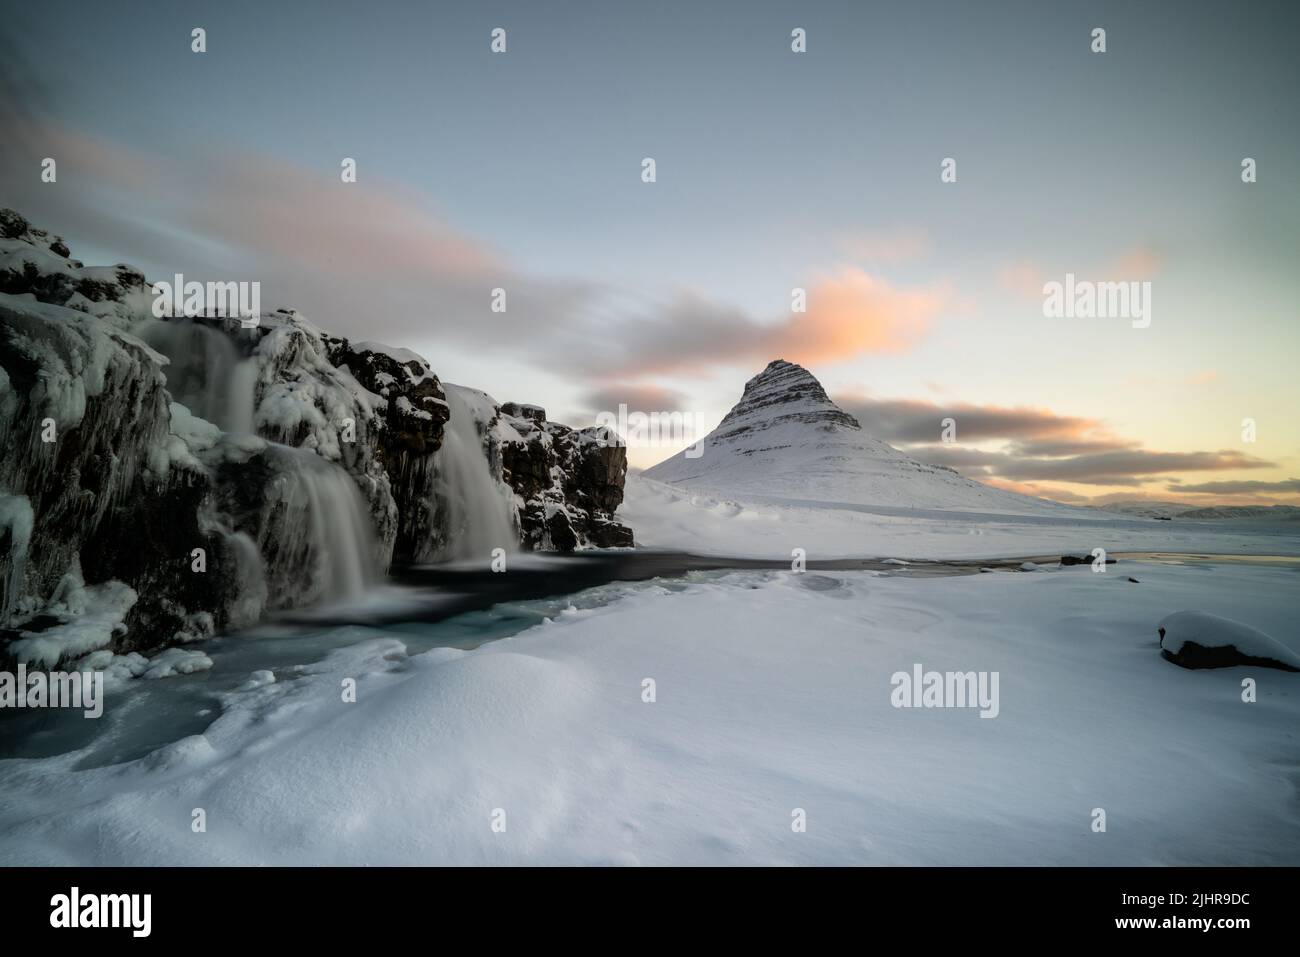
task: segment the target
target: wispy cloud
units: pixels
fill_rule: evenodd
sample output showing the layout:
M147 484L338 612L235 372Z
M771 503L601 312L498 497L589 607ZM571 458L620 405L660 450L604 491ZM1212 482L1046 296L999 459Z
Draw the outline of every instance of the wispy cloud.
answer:
M854 267L844 267L833 273L815 277L807 292L806 312L790 312L779 318L760 317L693 295L682 296L668 306L606 328L618 341L606 340L606 349L587 352L588 371L609 376L644 376L703 372L721 366L759 366L778 357L808 365L821 365L869 354L891 354L908 350L921 338L948 298L943 288L900 288Z
M765 363L777 355L812 364L907 350L920 337L945 300L941 289L899 289L855 266L812 278L806 311L758 317L690 293L629 308L627 293L584 278L542 278L517 270L489 246L442 220L426 197L373 176L362 165L355 183L343 183L336 168L309 169L247 152L194 149L169 157L50 125L28 123L22 149L6 151L0 169L18 194L10 202L39 225L76 240L120 253L154 277L179 272L198 278L246 278L261 281L264 304L298 309L318 323L342 334L402 342L438 340L479 349L526 353L550 369L610 380ZM57 189L38 182L39 155L54 155L61 165ZM492 312L493 289L505 289L506 311Z
M1200 494L1246 494L1269 493L1300 493L1300 477L1277 481L1255 481L1251 480L1233 481L1218 481L1193 484L1178 483L1168 487L1170 492Z
M1014 440L1024 442L1055 443L1060 452L1040 452L1036 454L1068 454L1072 451L1096 450L1100 447L1118 447L1122 440L1112 436L1100 420L1059 414L1046 409L1031 407L1006 407L960 402L943 403L916 399L882 399L850 393L834 396L836 402L856 417L868 432L890 442L927 443L940 439L943 419L952 418L956 421L958 439L963 442L978 442L986 440Z
M586 407L585 411L593 414L604 411L616 411L622 403L630 410L644 413L682 411L686 409L687 397L682 392L652 384L612 384L589 391L580 398Z
M922 461L951 467L971 477L1016 490L1066 500L1073 494L1056 487L1049 489L1033 484L1044 482L1108 487L1137 486L1176 474L1276 468L1277 463L1236 450L1173 452L1145 449L1137 442L1115 434L1101 419L1064 415L1040 408L994 406L909 399L881 399L856 395L836 395L836 402L856 417L868 432L902 447ZM1288 491L1284 483L1267 490L1262 483L1211 483L1204 486L1181 486L1185 490L1203 488L1207 491ZM955 421L957 443L941 443L944 419Z

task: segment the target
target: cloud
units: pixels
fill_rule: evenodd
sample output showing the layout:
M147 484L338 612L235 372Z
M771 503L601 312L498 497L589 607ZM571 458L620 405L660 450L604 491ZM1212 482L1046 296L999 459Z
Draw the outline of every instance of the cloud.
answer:
M685 293L667 302L630 301L620 291L591 280L542 278L518 271L486 244L441 220L426 197L381 179L360 164L356 183L342 183L339 168L309 169L246 152L194 147L172 156L87 136L58 126L27 122L22 148L5 151L0 171L17 188L13 203L30 221L70 238L74 256L83 245L102 248L144 269L151 279L179 272L195 279L260 280L264 307L295 307L315 322L340 334L403 343L430 340L526 355L540 367L610 380L741 364L758 366L778 357L814 364L906 350L920 337L945 299L942 291L901 289L852 266L813 279L806 311L777 318L756 316ZM36 174L41 154L59 158L58 189L40 183ZM505 290L506 312L492 312L493 289Z
M342 334L398 342L434 338L481 348L553 347L556 358L590 332L575 327L575 318L605 293L598 284L580 280L552 280L521 274L486 244L442 221L426 198L371 174L362 162L356 183L343 183L338 166L312 170L246 152L195 147L171 156L89 136L58 126L26 121L23 133L0 157L0 174L12 188L6 200L34 223L69 238L75 256L86 247L103 249L142 268L154 279L180 272L197 279L244 279L261 281L264 307L294 307L322 326ZM41 183L35 171L46 154L58 160L58 186ZM491 312L493 289L507 290L507 312Z
M948 298L942 289L900 289L855 267L845 267L834 273L816 278L808 291L807 310L771 322L694 295L683 295L663 309L605 326L604 349L594 348L586 351L586 371L609 376L639 377L652 375L696 373L720 366L760 366L778 357L809 366L839 361L866 354L888 354L906 351L920 338Z
M1300 492L1300 477L1277 481L1254 481L1250 480L1234 481L1220 481L1195 484L1170 484L1169 491L1180 493L1209 494L1240 494Z
M603 411L616 412L621 404L625 404L631 412L662 412L685 411L686 396L678 391L647 383L604 386L586 393L581 400L592 414Z
M834 397L837 404L856 417L870 434L891 442L918 443L934 442L940 438L943 419L955 419L958 441L1012 440L1040 444L1030 454L1054 455L1119 447L1128 444L1110 435L1099 420L1058 414L1045 409L1030 407L1001 407L959 402L943 403L917 399L879 399L855 394L839 394Z
M955 468L970 477L1019 490L1017 483L1058 482L1108 486L1139 485L1163 476L1193 472L1247 470L1276 467L1275 463L1234 450L1181 452L1166 452L1143 448L1136 442L1114 434L1100 419L1066 415L1035 407L1007 407L913 399L884 399L852 394L838 394L833 400L856 418L867 432L901 447L924 462ZM955 421L956 443L942 443L943 420L950 418ZM1064 493L1056 489L1049 496L1060 499ZM1040 489L1026 494L1050 494Z
M1136 448L1068 455L1060 457L1037 457L1022 455L1017 448L995 452L944 445L935 445L909 449L909 453L927 462L955 467L966 466L974 478L981 474L1017 481L1050 481L1104 485L1140 484L1163 474L1208 471L1232 471L1277 467L1275 463L1234 450L1186 452L1165 452Z

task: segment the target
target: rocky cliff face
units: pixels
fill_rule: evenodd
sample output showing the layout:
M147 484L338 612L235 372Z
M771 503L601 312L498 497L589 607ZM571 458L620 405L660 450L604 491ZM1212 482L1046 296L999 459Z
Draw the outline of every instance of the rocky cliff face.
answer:
M497 432L504 479L516 493L523 546L536 550L570 550L579 546L632 547L633 531L614 520L614 513L622 501L627 468L626 451L612 431L602 428L573 429L547 420L544 408L510 402L501 407Z
M142 273L129 267L85 268L58 237L34 228L12 210L0 210L0 658L50 666L89 655L152 649L254 621L267 611L356 593L392 563L434 559L449 536L435 484L450 412L442 384L423 358L408 351L329 335L293 311L277 311L250 329L224 319L158 320L152 317L153 294ZM630 533L611 519L621 497L626 457L601 436L496 413L484 426L482 452L516 494L517 530L525 547L559 549L630 542Z

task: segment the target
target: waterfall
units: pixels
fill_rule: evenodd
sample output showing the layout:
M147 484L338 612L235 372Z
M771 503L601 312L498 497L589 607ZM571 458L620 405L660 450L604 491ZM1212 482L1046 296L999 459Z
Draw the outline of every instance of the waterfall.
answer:
M258 370L256 360L243 358L229 335L222 331L184 319L146 320L131 331L152 348L168 358L170 364L164 369L168 389L174 400L186 406L194 415L213 423L224 431L243 434L253 432L254 394Z
M494 476L489 464L475 409L487 400L476 401L481 393L444 383L444 389L450 412L450 419L444 430L443 443L436 455L435 499L443 508L445 534L441 557L488 562L494 549L514 550L518 542L509 490ZM492 413L484 409L484 420Z
M23 589L26 561L34 524L34 515L28 497L20 495L11 495L0 492L0 540L9 539L7 562L9 566L9 574L0 579L0 625L5 624L15 610Z
M260 369L257 359L248 358L240 361L232 370L229 379L229 398L225 405L225 413L230 421L228 427L224 427L224 431L239 434L255 434L254 418L256 402L256 389Z
M358 597L379 579L377 548L368 508L351 474L313 451L270 442L267 455L275 474L268 500L256 522L257 541L228 532L228 539L239 555L241 568L259 565L266 584L261 590L242 583L241 594L248 593L246 605L238 614L254 618L262 601L269 610L321 602L347 601ZM164 372L171 398L227 433L253 434L259 360L241 355L237 339L226 331L186 319L148 320L137 325L132 332L170 361Z
M332 602L356 599L379 579L376 545L366 505L352 477L343 468L320 457L314 451L271 444L270 448L279 473L275 480L275 493L261 530L259 546L271 578L271 602L276 608L324 600Z

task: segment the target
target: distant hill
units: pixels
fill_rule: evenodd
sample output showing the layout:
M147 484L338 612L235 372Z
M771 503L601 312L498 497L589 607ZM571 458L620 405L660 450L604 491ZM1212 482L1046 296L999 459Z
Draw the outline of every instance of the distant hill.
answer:
M1193 520L1251 519L1257 518L1275 521L1300 521L1300 507L1285 505L1263 506L1218 506L1198 507L1184 503L1133 501L1129 502L1115 502L1099 507L1103 510L1130 515L1154 518L1166 517Z

